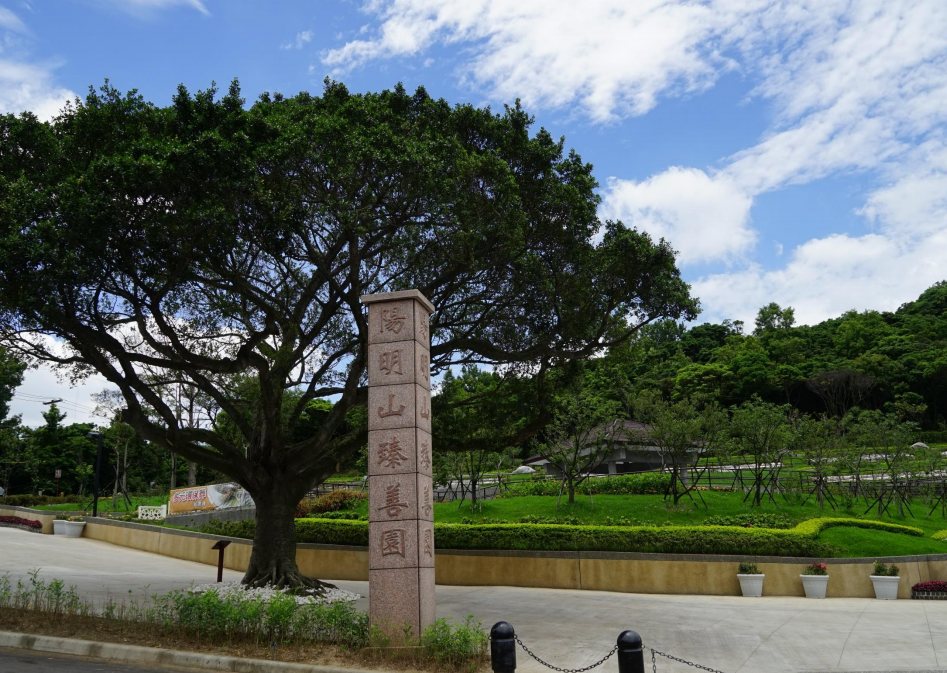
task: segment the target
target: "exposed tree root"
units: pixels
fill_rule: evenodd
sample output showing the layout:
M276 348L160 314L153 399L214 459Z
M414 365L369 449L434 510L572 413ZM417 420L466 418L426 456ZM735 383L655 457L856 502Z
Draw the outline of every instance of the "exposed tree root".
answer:
M260 569L252 565L248 569L241 583L251 588L273 587L279 589L291 588L300 590L302 594L315 596L322 595L329 589L336 589L335 585L321 581L317 579L308 577L300 573L294 564L286 564L288 567L274 559L264 568Z

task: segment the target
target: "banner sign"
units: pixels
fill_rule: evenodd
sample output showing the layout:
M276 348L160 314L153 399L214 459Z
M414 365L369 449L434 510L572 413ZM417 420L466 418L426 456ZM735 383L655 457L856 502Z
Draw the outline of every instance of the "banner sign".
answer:
M235 483L225 483L205 486L177 489L170 492L169 514L178 514L197 511L202 511L247 506L253 506L253 500L244 488Z

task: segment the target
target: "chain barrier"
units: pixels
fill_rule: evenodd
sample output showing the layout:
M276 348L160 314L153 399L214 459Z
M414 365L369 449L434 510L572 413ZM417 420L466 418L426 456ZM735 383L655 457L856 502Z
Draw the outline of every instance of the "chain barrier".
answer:
M707 671L710 673L724 673L718 670L681 659L665 653L655 650L652 648L648 648L652 654L653 673L657 673L656 656L654 655L659 655L673 661L675 661L697 669Z
M544 666L559 673L583 673L601 665L616 653L618 649L617 645L602 658L597 662L591 665L585 667L574 669L566 669L554 666L541 659L525 646L518 636L514 635L514 639L527 654L535 660Z

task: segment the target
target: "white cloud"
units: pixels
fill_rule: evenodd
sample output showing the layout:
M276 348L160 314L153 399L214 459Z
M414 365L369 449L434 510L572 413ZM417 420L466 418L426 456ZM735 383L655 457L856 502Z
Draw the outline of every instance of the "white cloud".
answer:
M641 115L654 107L660 95L678 95L703 90L712 85L720 73L736 65L722 53L729 32L753 11L769 3L765 0L718 0L714 2L669 2L665 0L589 0L579 3L569 1L523 0L515 3L504 0L391 0L387 2L376 0L365 5L365 12L379 17L380 25L372 38L353 40L324 54L323 63L333 68L336 76L376 59L420 55L434 44L470 43L472 56L459 73L466 81L489 89L492 96L507 101L517 97L533 105L559 107L579 105L596 121L609 121L625 115Z
M749 226L749 213L753 200L740 190L725 176L712 177L697 169L673 167L642 182L610 179L603 199L602 216L609 219L620 219L627 226L646 230L654 236L668 239L679 252L679 262L683 265L729 258L747 252L755 242L755 235Z
M103 419L96 416L92 413L96 405L90 396L104 389L112 387L104 378L96 375L87 379L77 386L71 386L67 382L60 380L56 373L45 366L25 372L23 384L16 389L14 398L11 402L11 415L22 414L22 423L30 427L36 427L44 424L42 413L49 409L41 402L57 399L64 400L57 405L68 415L65 423L80 422L103 423Z
M19 32L23 32L26 30L25 26L16 14L10 10L0 5L0 28L3 28Z
M42 119L47 120L55 116L67 101L76 97L73 92L56 84L54 80L55 65L47 63L31 63L26 61L24 57L30 42L29 31L17 15L0 5L0 45L5 45L6 49L0 47L0 97L0 113L17 113L29 110Z
M28 110L34 112L40 119L47 120L55 116L67 101L74 99L76 94L65 88L55 85L53 81L53 69L45 66L0 59L0 113L17 113Z
M190 7L209 17L210 13L202 0L105 0L106 2L118 8L133 14L144 15L149 15L154 12L176 6L181 6Z
M809 241L795 249L788 264L781 269L765 270L755 263L740 272L709 275L693 283L693 290L705 308L704 320L741 319L751 323L759 307L773 301L785 306L795 306L797 320L802 324L812 324L838 315L849 309L895 310L903 303L913 299L929 286L945 277L942 261L947 255L947 228L917 240L905 242L875 233L856 237L838 234Z
M500 0L370 0L362 9L377 22L364 36L325 53L322 60L339 74L377 59L423 56L432 45L462 45L465 62L457 72L462 81L506 102L518 96L533 106L578 110L597 123L649 112L662 98L703 91L731 68L758 82L752 97L772 103L772 123L759 142L720 162L716 171L673 167L644 179L610 179L601 212L669 239L681 252L680 263L738 260L749 253L756 237L750 226L750 208L756 195L844 172L859 171L886 184L869 195L861 212L877 231L863 236L825 234L787 252L784 268L766 272L757 265L700 279L696 286L710 317L753 317L757 307L773 299L794 305L803 320L821 319L852 307L896 307L946 275L931 262L935 251L944 252L942 234L947 227L947 4L941 0L718 0L571 1L533 0L511 3Z
M295 41L283 43L280 48L283 50L300 49L307 43L311 42L313 35L312 31L307 30L296 34Z

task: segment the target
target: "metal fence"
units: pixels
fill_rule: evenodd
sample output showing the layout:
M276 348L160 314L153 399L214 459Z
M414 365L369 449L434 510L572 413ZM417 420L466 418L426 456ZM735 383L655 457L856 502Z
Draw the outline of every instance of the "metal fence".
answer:
M543 666L559 673L584 673L600 666L617 654L618 673L645 673L646 651L650 654L651 673L658 673L658 657L711 673L723 673L718 670L679 658L645 646L640 635L633 630L625 630L618 636L616 645L593 664L581 668L569 669L556 666L540 658L523 643L509 623L501 621L495 624L490 631L491 665L494 673L515 673L517 665L516 651L517 645L533 659Z

